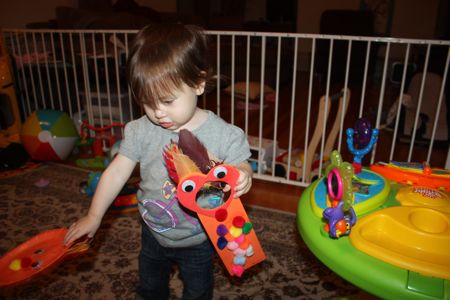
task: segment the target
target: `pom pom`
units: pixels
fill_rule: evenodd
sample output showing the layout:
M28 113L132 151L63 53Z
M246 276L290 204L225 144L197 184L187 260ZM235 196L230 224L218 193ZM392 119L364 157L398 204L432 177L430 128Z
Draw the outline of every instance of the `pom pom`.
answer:
M245 236L246 235L242 234L241 235L237 237L234 241L238 244L241 245L245 240Z
M218 222L222 222L225 221L228 215L227 211L224 209L218 209L215 214L215 217Z
M244 267L240 265L233 265L232 270L233 274L237 276L237 277L241 277L244 271Z
M227 248L232 251L236 250L238 248L238 244L236 242L232 241L233 242L229 242L227 245Z
M217 247L221 250L222 250L226 247L228 243L226 239L225 238L221 236L217 241Z
M237 256L233 258L233 264L236 265L243 265L241 266L245 265L246 261L246 258L241 256Z
M246 255L246 250L240 248L236 248L238 249L233 250L233 254L236 256L243 257Z
M242 230L242 231L244 234L248 234L252 229L253 228L252 223L248 222L246 222L243 227Z
M228 233L228 229L227 228L224 224L219 224L216 230L216 231L219 236L223 237Z
M246 256L249 257L253 255L254 255L254 250L252 246L253 245L249 245L249 246L246 250Z
M245 219L241 216L236 216L233 220L232 222L233 226L238 227L236 228L241 228L243 227L245 223Z
M232 226L229 231L232 236L236 238L240 236L242 233L242 228L239 228Z

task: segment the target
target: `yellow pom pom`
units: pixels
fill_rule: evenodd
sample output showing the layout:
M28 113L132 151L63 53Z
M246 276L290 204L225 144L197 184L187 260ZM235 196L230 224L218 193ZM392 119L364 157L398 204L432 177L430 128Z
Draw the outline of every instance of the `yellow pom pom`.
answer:
M20 259L16 259L14 260L10 263L9 268L14 271L19 271L21 268L21 263Z

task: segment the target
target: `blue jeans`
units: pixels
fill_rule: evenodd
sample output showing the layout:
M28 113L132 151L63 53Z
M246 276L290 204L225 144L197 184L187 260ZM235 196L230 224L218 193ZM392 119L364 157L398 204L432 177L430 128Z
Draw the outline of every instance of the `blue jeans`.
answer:
M183 248L169 248L161 246L153 236L146 224L142 224L142 244L139 259L139 270L140 282L136 293L143 299L158 299L165 300L169 298L169 285L170 275L173 262L178 265L184 286L182 299L188 300L195 299L202 299L207 300L212 299L214 281L213 280L213 259L215 255L215 251L209 240L207 240L201 244L196 246Z

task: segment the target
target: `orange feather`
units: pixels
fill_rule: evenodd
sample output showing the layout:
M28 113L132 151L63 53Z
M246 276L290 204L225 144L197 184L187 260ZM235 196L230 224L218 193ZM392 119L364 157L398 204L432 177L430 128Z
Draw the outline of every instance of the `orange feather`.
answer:
M181 181L185 177L193 173L201 173L199 168L188 156L184 154L175 142L172 142L171 144L165 147L163 151L163 155L169 175L174 182L177 183Z

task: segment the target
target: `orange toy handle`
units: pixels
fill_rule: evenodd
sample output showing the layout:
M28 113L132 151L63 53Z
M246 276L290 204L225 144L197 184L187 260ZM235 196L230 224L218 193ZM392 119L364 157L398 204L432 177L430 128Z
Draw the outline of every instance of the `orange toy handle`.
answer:
M74 241L70 246L69 245L65 254L66 257L72 257L80 255L86 252L89 248L93 238L89 238L86 236L83 237L78 239Z

